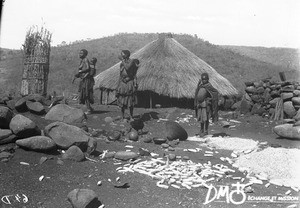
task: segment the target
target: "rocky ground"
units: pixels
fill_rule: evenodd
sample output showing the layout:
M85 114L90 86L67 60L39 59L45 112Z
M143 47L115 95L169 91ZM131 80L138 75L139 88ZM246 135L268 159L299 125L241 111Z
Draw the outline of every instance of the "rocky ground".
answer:
M221 158L232 158L232 151L221 149L210 148L199 141L181 141L177 144L172 144L170 148L165 148L161 145L144 142L146 138L152 138L156 137L163 138L166 132L164 119L178 122L187 132L189 137L194 137L200 127L193 117L189 116L194 114L193 110L175 108L147 109L137 108L134 113L136 117L142 117L145 125L138 141L112 141L108 139L107 134L93 135L97 142L97 147L93 154L88 156L89 159L79 162L68 160L61 160L62 154L61 150L48 153L26 150L13 143L1 145L0 148L12 153L13 157L0 163L0 199L0 208L15 208L20 207L35 208L47 208L72 207L66 196L76 188L93 190L101 203L94 206L115 207L129 208L138 207L251 207L298 207L299 201L294 197L299 197L299 192L287 187L272 184L266 188L267 180L260 184L254 184L245 191L239 191L233 185L240 183L247 183L248 179L242 180L246 175ZM190 160L194 163L209 164L222 164L235 171L218 179L214 177L209 183L211 187L176 188L171 186L167 189L156 186L157 181L146 175L136 172L127 172L123 173L116 171L129 166L130 161L120 161L113 158L102 157L104 152L115 152L129 149L133 152L139 153L139 148L143 148L158 155L148 156L139 156L138 159L149 161L153 158L162 158L163 162L167 160L166 156L172 154L182 157L176 160ZM272 128L282 122L275 122L259 116L241 116L237 117L231 112L220 112L221 122L214 124L209 127L210 134L217 136L228 136L252 139L266 146L290 148L300 148L300 141L281 138L272 132ZM87 116L86 125L90 131L107 132L121 129L129 125L118 119L120 112L116 106L95 105L95 112ZM31 119L42 129L53 121L45 120L43 116L25 112L21 114ZM228 187L228 192L220 191L220 186ZM204 156L206 150L213 152L212 156ZM114 122L109 122L108 116L112 118ZM73 107L81 108L77 105L73 104Z

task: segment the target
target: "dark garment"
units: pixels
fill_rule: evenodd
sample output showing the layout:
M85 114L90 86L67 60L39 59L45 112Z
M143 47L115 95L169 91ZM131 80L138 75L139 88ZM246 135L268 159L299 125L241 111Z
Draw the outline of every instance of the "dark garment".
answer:
M87 77L82 79L81 79L80 83L79 94L79 104L86 104L86 101L89 101L90 104L94 104L93 91L93 84L94 86L93 78L89 77Z
M213 122L219 121L218 120L218 92L210 83L204 84L202 84L201 80L199 80L195 94L194 104L196 116L197 117L199 121L205 121L209 119L211 117ZM200 102L198 98L198 93L200 88L206 88L204 89L208 92L208 96L204 99L205 100Z
M136 82L136 75L138 67L137 66L134 60L129 59L127 60L123 60L121 64L120 65L120 76L118 85L117 90L117 102L118 106L123 107L133 107L136 103Z

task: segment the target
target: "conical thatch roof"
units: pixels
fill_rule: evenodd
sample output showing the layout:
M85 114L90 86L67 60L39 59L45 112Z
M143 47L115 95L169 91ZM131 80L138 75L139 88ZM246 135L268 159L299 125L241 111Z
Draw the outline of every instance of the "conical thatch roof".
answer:
M137 73L138 85L139 86L138 90L143 91L147 90L155 92L161 95L177 98L194 98L194 93L198 82L202 73L207 72L209 75L211 84L223 95L235 95L239 92L233 87L231 83L205 62L195 55L172 38L160 38L143 47L143 48L131 55L131 58L138 58L140 61L140 66ZM119 75L119 70L120 62L99 74L95 78L95 89L103 88L106 89L115 90L117 86Z

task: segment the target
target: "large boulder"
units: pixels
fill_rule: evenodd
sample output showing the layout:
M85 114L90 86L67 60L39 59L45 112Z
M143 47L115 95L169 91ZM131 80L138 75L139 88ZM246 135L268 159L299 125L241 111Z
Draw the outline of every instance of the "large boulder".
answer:
M300 90L294 90L293 92L294 96L299 97L300 97Z
M88 136L86 132L78 127L61 122L54 122L45 127L45 134L48 136L53 139L57 146L63 149L67 149L72 146L76 145L82 149L84 151L86 151L90 137Z
M45 113L45 109L43 105L39 102L33 101L35 102L30 101L26 101L27 108L28 108L30 112L36 114L40 115Z
M77 146L72 146L62 155L62 159L67 160L72 160L77 162L81 162L81 161L85 160L85 156L81 149Z
M281 91L284 92L293 92L295 89L294 85L288 84L287 85L282 87Z
M10 100L6 102L7 107L9 107L11 109L15 109L15 105L16 101L15 99L11 100Z
M117 159L125 161L132 159L136 159L138 156L138 154L134 152L128 151L120 151L116 153L115 152L114 158Z
M25 99L29 101L36 102L40 102L38 103L44 104L44 103L46 99L45 97L39 94L31 94L25 97Z
M15 104L15 109L19 112L24 112L28 110L26 103L26 99L24 98L20 98Z
M0 129L0 145L3 144L11 143L15 142L16 138L16 137L10 129Z
M24 138L34 136L40 135L41 133L40 129L37 127L36 123L31 120L28 118L20 114L16 114L12 119L9 125L10 128L13 132L16 135L20 138Z
M240 110L241 114L248 114L246 113L250 112L251 108L251 102L249 101L245 98L243 98L241 102Z
M298 121L300 120L300 110L299 108L295 116L294 117L295 120Z
M165 125L166 131L166 138L169 140L175 140L177 139L182 140L186 140L188 137L188 135L186 131L182 126L177 123L173 121L167 121Z
M293 93L292 92L288 93L289 92L286 92L282 93L282 98L284 101L291 100L293 96Z
M293 97L292 100L293 105L300 105L300 97Z
M96 194L93 190L85 189L74 189L69 193L67 197L73 208L82 208L95 207L99 207L101 204L102 203L98 201L98 198ZM96 204L97 202L97 205L95 206L91 204Z
M295 116L297 112L294 107L292 103L292 101L286 101L288 102L284 102L283 106L283 110L286 115L288 115L289 118L291 118Z
M12 110L7 107L3 106L0 106L0 128L4 129L8 129L9 128L9 124L14 115Z
M35 151L47 151L52 150L56 148L56 144L51 138L44 136L36 136L27 138L24 139L20 139L16 141L16 143L17 145L26 149L32 150Z
M278 125L273 128L274 134L275 132L278 136L291 139L300 139L300 126L295 126L292 124L281 124L283 125Z
M71 124L72 123L77 123L81 122L85 119L85 115L82 109L79 109L71 107L65 104L58 104L51 108L49 112L45 115L45 118L46 120L59 121Z

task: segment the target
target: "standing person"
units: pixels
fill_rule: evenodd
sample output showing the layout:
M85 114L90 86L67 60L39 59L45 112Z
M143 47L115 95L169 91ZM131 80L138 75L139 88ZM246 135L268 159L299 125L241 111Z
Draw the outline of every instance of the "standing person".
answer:
M78 70L78 74L74 75L79 78L80 78L79 89L79 104L81 104L86 105L87 109L87 112L85 113L90 114L92 111L91 103L92 105L94 102L91 91L92 85L93 84L90 74L91 69L90 67L90 63L87 57L88 53L89 52L85 49L81 49L79 53L80 62Z
M213 87L209 81L209 77L207 73L203 73L202 75L201 73L201 78L198 83L195 93L195 97L194 102L196 116L198 121L200 121L201 128L199 134L200 137L202 137L208 134L208 132L209 120L211 116L213 122L219 121L218 120L218 91Z
M130 59L130 51L128 50L123 50L122 49L121 54L119 57L122 62L121 61L120 68L120 75L116 93L118 106L122 109L121 110L123 121L125 118L125 109L129 107L130 115L130 119L132 122L133 118L133 112L134 106L136 103L136 96L135 96L137 88L137 77L136 77L138 66L139 68L139 60L137 59Z

